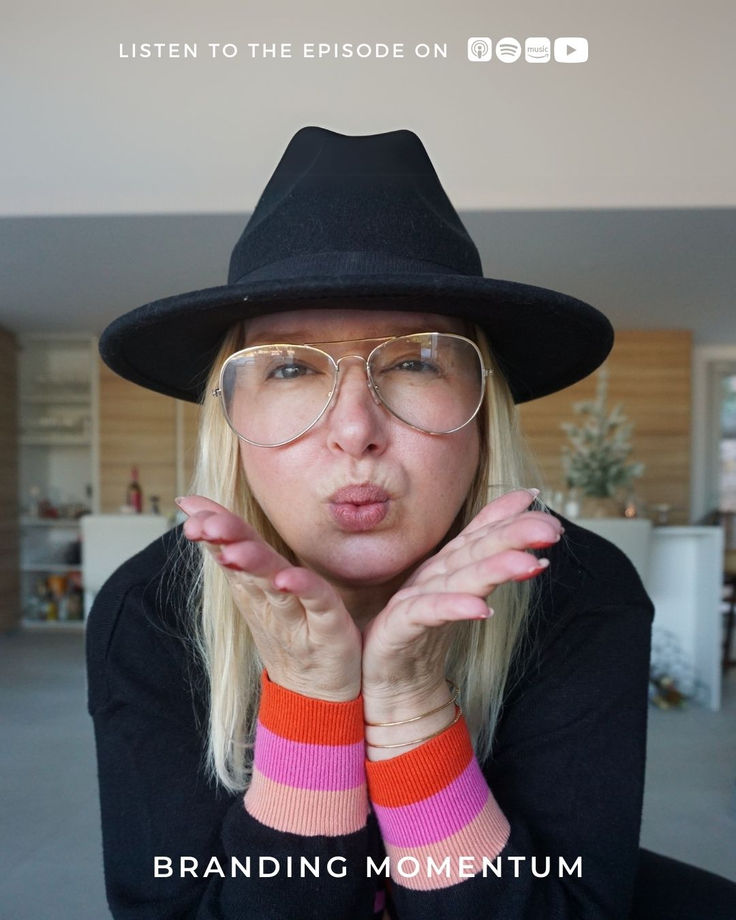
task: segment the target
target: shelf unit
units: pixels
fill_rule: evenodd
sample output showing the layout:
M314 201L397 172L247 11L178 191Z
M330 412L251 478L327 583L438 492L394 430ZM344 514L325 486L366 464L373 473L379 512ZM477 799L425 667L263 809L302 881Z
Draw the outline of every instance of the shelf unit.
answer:
M55 626L61 621L81 621L83 608L80 514L97 510L98 481L97 438L98 401L96 342L93 336L49 334L20 337L19 341L18 374L20 552L21 600L23 621L29 624Z

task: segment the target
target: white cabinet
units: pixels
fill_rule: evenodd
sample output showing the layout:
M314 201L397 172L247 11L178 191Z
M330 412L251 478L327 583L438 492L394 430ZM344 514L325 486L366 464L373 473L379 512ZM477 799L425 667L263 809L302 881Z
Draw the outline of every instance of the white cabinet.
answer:
M630 519L624 518L607 518L579 518L574 522L581 526L604 537L624 552L635 567L645 587L647 587L649 575L652 537L652 523L649 519L639 518Z
M21 598L23 618L32 621L54 621L60 619L81 619L81 585L80 516L96 507L97 408L96 341L92 336L58 335L34 335L20 338L18 359L19 479Z
M722 626L721 599L723 555L723 531L718 527L686 526L656 527L653 532L652 554L648 587L656 609L653 638L655 653L658 642L666 636L671 651L686 664L695 682L699 697L708 708L715 711L721 707L721 654Z
M673 526L652 527L650 521L606 518L593 519L576 519L577 523L603 536L624 551L635 565L655 606L653 630L652 663L655 670L663 670L677 677L680 687L687 692L694 692L698 700L713 711L720 708L721 686L721 595L723 548L723 532L717 527Z
M170 525L164 515L144 514L89 514L81 519L83 574L85 601L85 614L88 614L95 596L109 576L124 562L166 532Z

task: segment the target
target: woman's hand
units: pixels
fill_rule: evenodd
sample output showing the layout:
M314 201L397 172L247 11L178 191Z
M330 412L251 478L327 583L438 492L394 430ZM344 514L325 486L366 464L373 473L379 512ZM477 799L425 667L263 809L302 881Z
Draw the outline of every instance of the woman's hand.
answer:
M271 547L243 520L215 502L199 496L189 496L177 501L189 518L184 525L184 534L190 540L204 543L227 575L235 602L248 625L270 679L288 689L303 695L331 701L353 700L360 694L361 672L361 635L337 593L325 580L310 570L294 566Z
M434 715L398 728L369 728L367 741L379 744L420 737L451 722L450 693L445 677L445 659L451 640L452 624L463 620L484 619L492 614L485 600L500 583L534 577L545 569L548 563L528 551L555 544L564 530L556 518L543 512L527 510L535 495L525 490L515 490L489 503L457 537L423 563L366 629L364 636L362 685L367 723L407 720L447 703L447 707ZM400 753L411 748L407 745L392 752Z

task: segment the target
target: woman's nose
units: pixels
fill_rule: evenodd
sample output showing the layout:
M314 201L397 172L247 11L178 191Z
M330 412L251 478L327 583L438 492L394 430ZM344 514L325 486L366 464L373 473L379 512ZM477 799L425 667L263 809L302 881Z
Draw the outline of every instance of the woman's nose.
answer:
M327 416L328 443L331 449L357 457L370 453L381 453L385 448L388 438L389 416L369 386L365 361L357 356L348 356L348 361L341 359L338 372L337 389Z

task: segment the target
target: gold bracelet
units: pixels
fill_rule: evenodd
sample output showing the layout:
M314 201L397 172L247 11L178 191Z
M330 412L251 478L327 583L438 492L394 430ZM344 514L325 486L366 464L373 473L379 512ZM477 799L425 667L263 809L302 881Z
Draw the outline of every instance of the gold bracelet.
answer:
M452 698L445 703L431 710L411 718L403 720L376 723L364 721L364 725L368 727L392 727L412 723L437 713L451 704L457 703L458 693L458 689L452 682L448 681L449 687L453 694Z
M462 715L461 707L456 707L456 713L454 718L449 724L430 734L423 737L400 743L386 744L373 743L367 740L366 741L367 746L375 748L388 749L398 748L415 744L419 744L432 739L438 736L457 723Z

